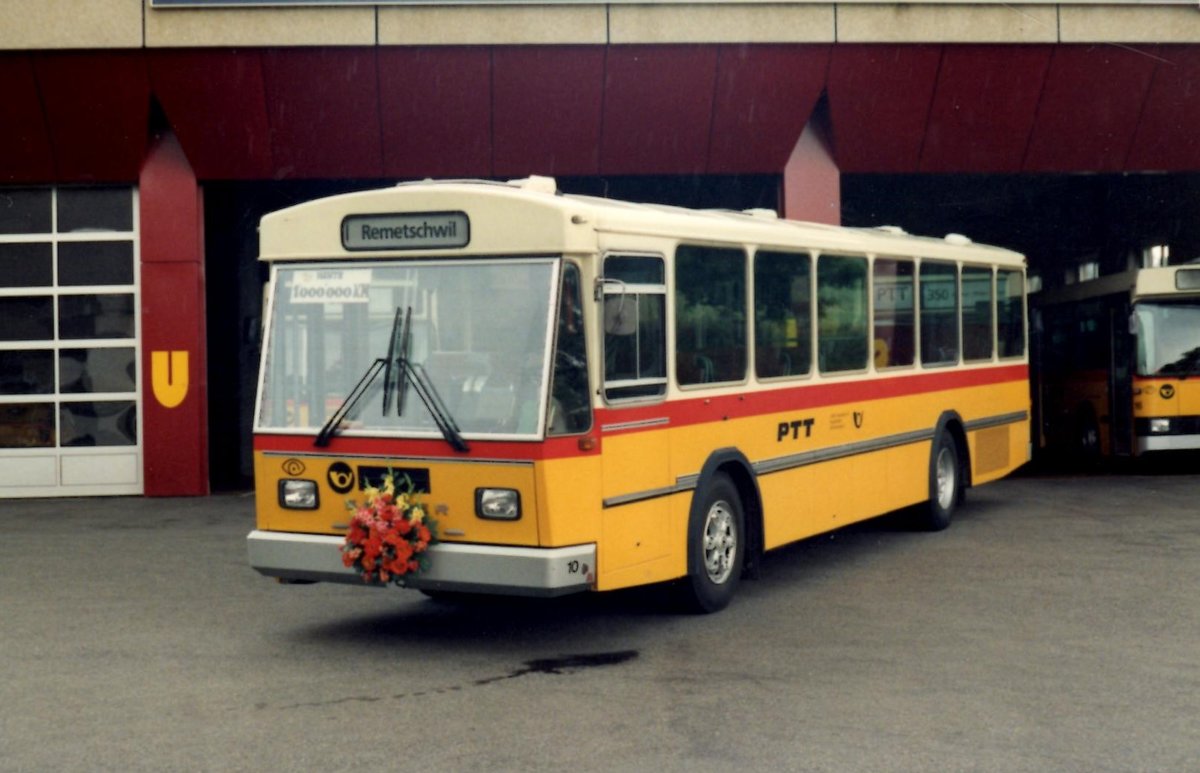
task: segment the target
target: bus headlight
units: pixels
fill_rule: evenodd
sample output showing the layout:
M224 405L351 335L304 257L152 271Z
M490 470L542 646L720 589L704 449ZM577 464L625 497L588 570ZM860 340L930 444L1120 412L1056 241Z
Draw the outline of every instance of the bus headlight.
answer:
M278 491L278 499L280 506L286 509L313 510L318 508L319 500L316 482L311 480L295 479L284 479L279 482Z
M511 489L489 488L477 488L476 493L476 513L479 518L494 520L517 520L521 517L520 496L518 491Z
M1151 418L1149 422L1149 429L1152 434L1168 434L1171 430L1171 420L1168 418Z

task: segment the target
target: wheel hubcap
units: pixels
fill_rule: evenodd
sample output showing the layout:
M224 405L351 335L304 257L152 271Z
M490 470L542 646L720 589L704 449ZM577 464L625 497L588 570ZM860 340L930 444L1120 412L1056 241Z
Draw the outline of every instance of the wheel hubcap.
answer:
M737 533L733 512L729 504L723 501L714 502L706 517L703 535L703 548L705 569L709 580L715 584L722 584L727 581L732 573L737 549Z
M944 447L939 450L936 465L936 476L937 498L938 505L944 510L948 510L952 506L955 494L956 480L956 468L953 451L949 448Z

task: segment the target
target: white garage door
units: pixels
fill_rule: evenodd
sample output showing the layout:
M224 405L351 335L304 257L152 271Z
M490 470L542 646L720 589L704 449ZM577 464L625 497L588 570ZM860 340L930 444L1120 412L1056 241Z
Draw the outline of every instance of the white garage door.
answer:
M141 494L143 490L141 454L137 194L130 187L0 188L0 497L19 497Z

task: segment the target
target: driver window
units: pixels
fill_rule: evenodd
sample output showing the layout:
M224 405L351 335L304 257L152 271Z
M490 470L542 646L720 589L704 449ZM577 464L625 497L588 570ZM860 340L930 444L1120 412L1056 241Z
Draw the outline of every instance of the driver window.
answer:
M591 427L591 418L579 268L573 264L565 264L563 275L557 325L551 392L547 430L548 435L575 434L585 432Z

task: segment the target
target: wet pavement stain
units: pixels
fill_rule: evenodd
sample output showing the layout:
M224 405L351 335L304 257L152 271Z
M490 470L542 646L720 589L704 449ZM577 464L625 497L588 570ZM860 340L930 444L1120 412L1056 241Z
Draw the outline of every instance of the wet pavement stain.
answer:
M515 669L511 673L474 680L472 686L485 686L533 674L564 675L585 669L618 665L634 659L639 655L637 649L608 652L571 655L555 658L544 658L525 661L523 668ZM457 692L464 689L463 685L448 686L385 696L346 696L325 701L306 702L283 705L276 708L285 709L327 707L350 703L374 703L386 700L401 700ZM256 703L254 709L261 710L271 708L267 703Z
M574 655L557 658L538 659L525 661L525 668L518 669L506 675L477 680L474 685L485 685L536 673L559 675L581 669L599 667L620 664L636 658L638 653L635 649L614 652Z

